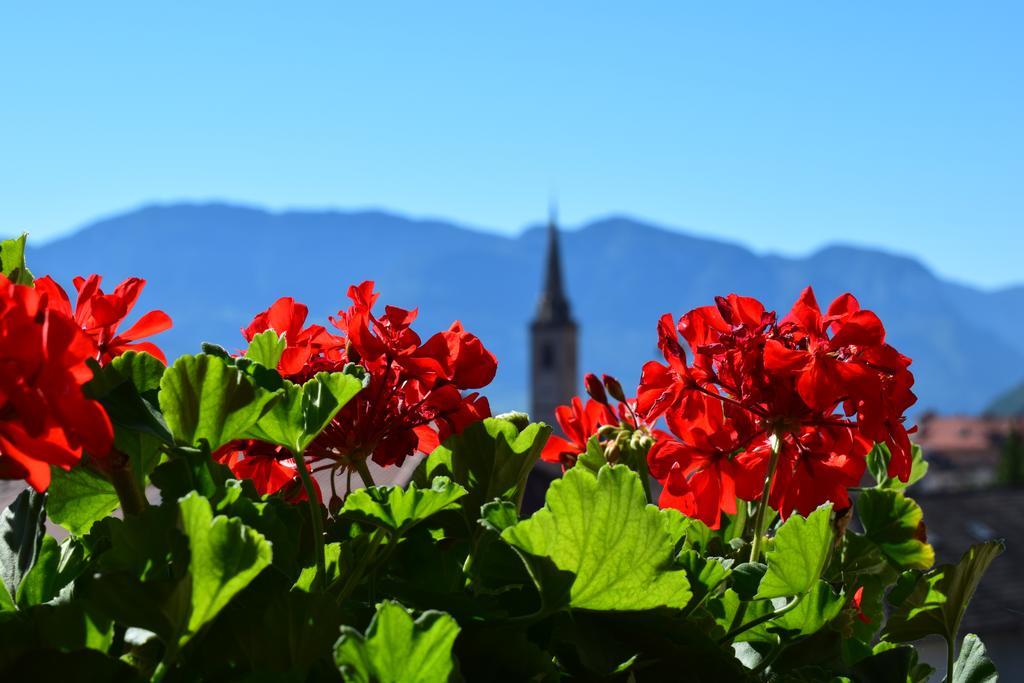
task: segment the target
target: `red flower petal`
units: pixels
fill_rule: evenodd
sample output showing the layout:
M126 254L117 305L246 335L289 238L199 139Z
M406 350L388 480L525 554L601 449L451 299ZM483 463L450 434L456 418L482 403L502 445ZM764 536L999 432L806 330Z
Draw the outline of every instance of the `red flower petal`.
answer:
M145 314L133 325L127 330L118 335L123 341L133 341L160 333L172 327L172 320L167 314L159 310L154 310Z

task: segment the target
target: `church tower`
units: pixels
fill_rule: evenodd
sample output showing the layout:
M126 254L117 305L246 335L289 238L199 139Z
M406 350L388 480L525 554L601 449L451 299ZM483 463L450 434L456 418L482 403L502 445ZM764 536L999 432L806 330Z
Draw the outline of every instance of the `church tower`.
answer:
M559 248L559 235L555 214L552 209L547 231L547 251L543 285L535 317L531 324L531 420L542 421L557 429L554 412L557 406L568 404L578 389L577 345L578 327L571 315L569 303L564 289Z

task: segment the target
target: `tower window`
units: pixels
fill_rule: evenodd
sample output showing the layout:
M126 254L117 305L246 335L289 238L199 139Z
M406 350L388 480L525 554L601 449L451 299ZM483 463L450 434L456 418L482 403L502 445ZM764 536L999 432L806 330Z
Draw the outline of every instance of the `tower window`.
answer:
M553 346L549 343L541 344L540 351L540 366L542 369L549 370L554 368L555 364L555 352Z

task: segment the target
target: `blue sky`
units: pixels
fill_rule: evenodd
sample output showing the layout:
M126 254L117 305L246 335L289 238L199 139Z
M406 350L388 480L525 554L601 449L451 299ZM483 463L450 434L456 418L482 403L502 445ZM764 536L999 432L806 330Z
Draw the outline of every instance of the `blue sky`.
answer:
M1021 260L1024 226L1024 4L1008 2L709 3L481 2L297 3L195 2L7 3L0 13L0 234L26 230L49 239L95 218L152 201L225 199L274 207L384 207L511 233L543 216L549 192L558 192L564 223L620 212L767 250L798 255L835 241L916 253L942 275L989 287L1024 282Z

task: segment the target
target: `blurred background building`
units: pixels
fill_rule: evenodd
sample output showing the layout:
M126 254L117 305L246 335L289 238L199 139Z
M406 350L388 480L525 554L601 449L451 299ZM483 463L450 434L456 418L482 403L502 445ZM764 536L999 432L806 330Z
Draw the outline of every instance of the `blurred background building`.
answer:
M555 407L568 404L578 390L580 374L578 364L578 326L571 314L571 308L563 282L558 229L554 212L552 210L547 230L547 252L545 258L544 279L535 315L530 325L530 415L533 420L556 426Z

